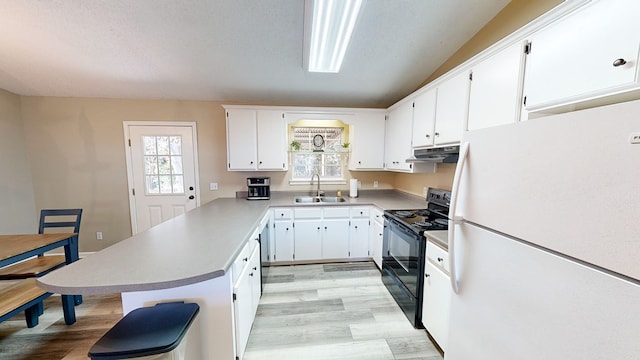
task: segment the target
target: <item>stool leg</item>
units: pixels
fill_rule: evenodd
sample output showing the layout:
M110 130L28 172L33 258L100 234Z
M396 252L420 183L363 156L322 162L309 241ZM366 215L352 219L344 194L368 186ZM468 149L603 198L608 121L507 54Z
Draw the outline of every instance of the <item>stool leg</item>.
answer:
M39 301L35 306L36 306L36 310L38 314L38 315L42 315L44 312L44 308L43 301Z
M39 321L40 310L42 305L42 302L38 302L40 303L34 305L30 307L25 310L25 317L28 328L32 328L38 325Z
M75 309L75 295L62 295L62 306L66 325L70 325L76 322Z

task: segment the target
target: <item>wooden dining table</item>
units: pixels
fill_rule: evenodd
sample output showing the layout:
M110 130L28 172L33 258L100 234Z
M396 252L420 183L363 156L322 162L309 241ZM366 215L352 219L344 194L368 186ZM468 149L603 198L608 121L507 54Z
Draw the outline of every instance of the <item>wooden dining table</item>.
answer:
M52 233L50 234L30 234L8 235L0 235L0 268L60 247L64 247L65 259L66 265L79 260L78 239L78 233ZM82 303L82 295L74 295L74 302L77 306Z
M59 234L31 234L9 235L0 235L0 267L6 266L56 248L64 247L66 263L69 264L75 261L79 258L77 233L61 233Z

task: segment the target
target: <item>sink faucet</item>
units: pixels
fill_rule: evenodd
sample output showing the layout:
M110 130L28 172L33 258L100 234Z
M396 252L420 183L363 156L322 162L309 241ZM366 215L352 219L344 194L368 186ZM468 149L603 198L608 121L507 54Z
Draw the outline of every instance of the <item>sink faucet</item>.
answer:
M312 176L311 181L311 185L313 185L313 181L316 176L317 178L317 191L316 196L319 197L320 197L320 177L319 173L314 173Z

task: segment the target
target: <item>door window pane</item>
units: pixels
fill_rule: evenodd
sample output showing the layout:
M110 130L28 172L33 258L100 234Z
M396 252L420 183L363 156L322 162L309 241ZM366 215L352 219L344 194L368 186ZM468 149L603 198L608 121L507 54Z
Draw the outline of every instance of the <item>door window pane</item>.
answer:
M142 139L144 157L145 188L148 195L176 194L184 194L184 183L183 162L181 150L182 144L181 136L143 136Z

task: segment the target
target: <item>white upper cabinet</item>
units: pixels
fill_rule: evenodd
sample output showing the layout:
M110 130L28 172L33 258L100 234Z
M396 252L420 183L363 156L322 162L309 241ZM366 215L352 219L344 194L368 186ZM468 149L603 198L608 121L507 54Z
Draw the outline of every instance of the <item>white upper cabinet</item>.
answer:
M437 95L436 116L434 138L434 145L441 145L459 143L462 137L467 120L470 82L470 72L465 70L438 85Z
M640 11L640 3L636 0L605 0L593 2L530 36L531 50L527 60L527 70L525 86L526 108L531 111L579 102L638 88L638 59L640 39L640 27L637 22Z
M227 133L227 148L228 170L255 170L257 167L257 136L256 111L244 109L233 109L226 111Z
M258 161L257 170L287 170L287 156L286 133L286 126L282 111L274 110L257 110L257 159Z
M282 112L275 110L258 110L233 108L226 110L227 134L227 148L228 170L242 171L265 170L278 170L283 171L287 170L286 133L286 127Z
M411 165L405 161L412 156L412 135L413 101L406 101L399 106L393 109L389 112L386 127L386 137L385 141L386 149L386 158L385 162L387 170L404 171L411 171Z
M517 122L520 118L522 93L522 84L524 73L524 43L518 42L486 59L472 67L472 79L470 88L468 121L467 130L473 130Z
M437 88L432 88L416 97L414 102L413 117L413 138L412 143L413 147L423 147L432 146L434 143L434 133L436 117Z
M382 112L362 113L358 114L354 124L350 125L349 134L351 153L349 163L349 170L384 170L385 114Z

